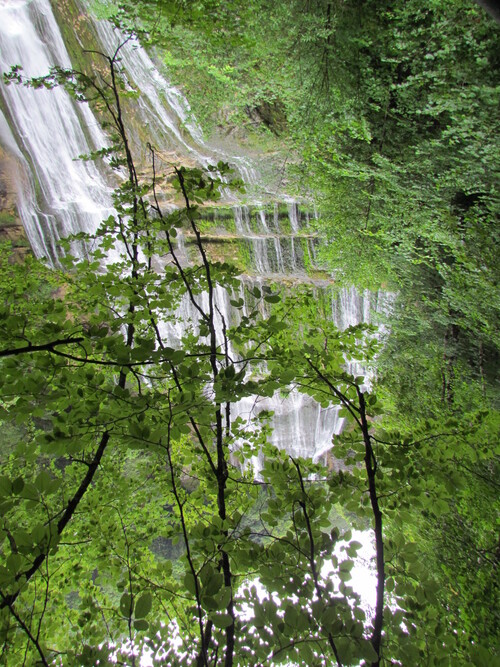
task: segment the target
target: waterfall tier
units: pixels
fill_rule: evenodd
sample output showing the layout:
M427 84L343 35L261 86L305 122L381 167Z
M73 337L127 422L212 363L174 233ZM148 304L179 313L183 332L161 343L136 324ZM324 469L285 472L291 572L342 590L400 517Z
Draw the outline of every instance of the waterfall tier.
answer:
M96 119L87 105L77 104L62 88L37 90L1 83L1 92L6 121L2 122L1 143L17 158L22 176L19 184L19 212L30 243L36 254L57 261L59 239L82 230L92 232L111 211L111 190L94 164L76 159L81 155L106 145L107 140ZM0 8L0 61L2 72L9 71L11 66L21 64L27 77L47 75L50 67L56 64L70 68L71 62L48 0L32 2L1 3Z
M19 168L17 179L19 191L18 210L35 254L57 262L59 238L82 231L91 232L111 213L111 183L94 163L75 159L107 144L107 139L88 105L76 103L63 89L35 90L23 86L2 84L1 91L4 115L0 115L1 144L16 158ZM208 210L199 223L210 254L216 259L233 261L245 275L244 282L254 281L293 282L307 281L323 285L333 282L326 274L321 274L316 261L317 238L309 229L309 213L296 203L289 200L281 203L244 205L234 203ZM232 162L247 181L255 182L259 178L250 163L242 157L231 158L206 144L183 96L162 77L145 51L131 40L121 51L121 62L128 84L141 92L137 100L138 116L154 142L163 146L167 152L202 166L224 159ZM0 41L1 65L4 72L20 63L28 77L45 75L54 64L70 68L71 62L48 0L0 4ZM293 392L286 398L276 396L258 402L242 401L234 413L244 417L262 409L273 411L273 443L295 455L317 458L331 446L331 436L342 427L336 410L322 408L306 396ZM376 308L376 296L360 295L354 290L346 290L335 296L329 292L332 317L341 328L369 319ZM189 323L197 318L191 305L182 303L175 322L168 324L168 333L172 346L180 341ZM106 23L98 20L95 30L104 53L113 53L124 38ZM218 290L217 307L227 323L233 321L234 316L228 295ZM189 262L191 237L181 234L180 242Z

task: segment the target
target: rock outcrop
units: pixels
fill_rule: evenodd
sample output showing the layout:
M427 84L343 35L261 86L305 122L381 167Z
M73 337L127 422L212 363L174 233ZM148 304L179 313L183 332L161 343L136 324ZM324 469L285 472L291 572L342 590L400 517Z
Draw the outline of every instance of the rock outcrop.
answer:
M17 212L17 192L15 180L16 168L15 159L0 146L0 243L9 242L12 249L12 253L13 261L21 261L25 254L30 251L29 244L21 221Z

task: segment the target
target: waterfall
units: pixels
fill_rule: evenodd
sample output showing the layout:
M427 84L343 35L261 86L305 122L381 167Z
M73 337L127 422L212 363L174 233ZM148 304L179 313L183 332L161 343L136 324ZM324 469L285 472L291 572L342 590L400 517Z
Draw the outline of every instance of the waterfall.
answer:
M332 318L338 328L342 330L355 325L361 322L370 322L372 312L377 312L377 307L378 295L366 290L361 293L355 288L351 286L343 288L339 291L332 303Z
M204 167L224 158L222 154L209 148L204 142L201 129L193 118L188 102L180 92L169 84L159 72L145 50L140 47L135 39L128 39L107 21L95 20L92 24L105 53L114 53L119 45L123 44L119 54L121 67L126 73L130 87L141 93L134 103L148 134L148 141L157 146L161 146L163 151L172 152L178 156L188 157L198 164Z
M48 256L53 262L57 261L57 242L60 238L82 231L94 231L98 225L111 211L111 192L94 163L76 159L80 155L105 145L106 138L88 106L75 103L63 89L35 90L15 85L7 86L1 83L1 93L8 123L2 122L2 144L17 158L24 176L19 198L19 212L30 243L36 254ZM72 66L49 1L23 2L18 0L0 4L0 64L3 72L8 71L12 65L22 64L27 77L46 75L52 65Z
M88 105L76 103L63 89L37 90L2 83L0 88L5 115L0 115L0 137L3 147L17 159L19 193L18 210L34 253L57 263L59 238L84 230L91 233L111 211L111 187L94 163L75 159L80 155L106 145L106 138ZM249 275L245 280L260 284L265 280L307 280L306 261L314 267L315 239L307 235L307 215L296 202L286 200L268 207L258 202L251 206L234 205L234 226L250 257ZM141 91L137 102L144 127L151 131L153 141L168 151L203 166L228 157L205 143L187 102L160 74L147 54L135 41L129 41L120 52L129 85ZM0 5L0 60L3 71L8 71L11 65L21 64L27 77L44 75L54 63L70 69L71 63L48 0L8 0ZM276 396L258 401L247 399L237 404L234 414L244 417L262 409L273 410L274 444L297 456L317 458L331 447L332 434L338 432L342 423L335 409L324 409L307 396L294 391L287 397ZM371 298L352 289L343 291L333 304L332 317L340 328L371 319ZM181 303L176 320L165 325L171 345L180 342L188 323L197 319L187 299ZM105 22L96 20L95 27L103 52L113 53L124 38ZM218 288L216 296L219 310L228 324L236 318L227 293ZM237 156L229 159L249 182L255 183L259 177L247 159ZM181 236L183 258L188 259L185 239Z

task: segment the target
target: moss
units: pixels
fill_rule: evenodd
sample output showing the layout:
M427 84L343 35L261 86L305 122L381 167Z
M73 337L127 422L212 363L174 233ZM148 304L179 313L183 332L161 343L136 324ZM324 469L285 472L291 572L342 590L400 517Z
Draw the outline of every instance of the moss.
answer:
M236 232L234 207L222 205L220 206L214 206L203 208L199 219L197 219L196 223L201 232L214 232L218 230L230 233Z
M252 260L250 246L248 243L241 242L240 245L240 253L242 265L244 267L245 273L250 273L252 265Z
M73 66L82 71L87 71L92 62L95 57L83 50L100 50L91 27L89 20L81 11L77 4L72 0L59 0L56 2L52 2L52 8L60 29Z
M0 237L1 251L7 259L9 264L24 263L26 256L31 250L29 242L26 236L24 228L18 216L10 210L5 209L0 212Z
M205 251L209 260L213 262L225 262L233 265L241 272L247 272L248 264L245 260L245 255L242 251L243 244L239 238L235 236L224 236L204 234L202 238ZM196 252L194 238L188 237L186 241L188 252L192 259L195 259Z
M28 241L25 237L20 237L20 238L14 241L12 245L14 249L26 249L26 250L30 249L30 245Z
M16 214L12 212L3 209L0 213L0 228L15 227L19 226L20 224L19 220Z

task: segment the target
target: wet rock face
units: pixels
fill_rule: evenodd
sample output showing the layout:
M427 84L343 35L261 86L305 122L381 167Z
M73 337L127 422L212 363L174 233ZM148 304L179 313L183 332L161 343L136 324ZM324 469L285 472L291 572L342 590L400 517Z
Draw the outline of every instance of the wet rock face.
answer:
M15 198L16 200L15 190L12 182L10 165L12 160L4 150L0 146L0 211L8 210L15 208Z
M0 181L0 209L6 208L4 202L6 202L8 197L8 193L7 186L3 178L3 172L0 176L1 180Z
M29 246L24 229L17 213L16 201L17 199L17 193L13 174L15 173L13 159L0 147L0 243L9 242L13 251L13 261L20 261L29 250Z

